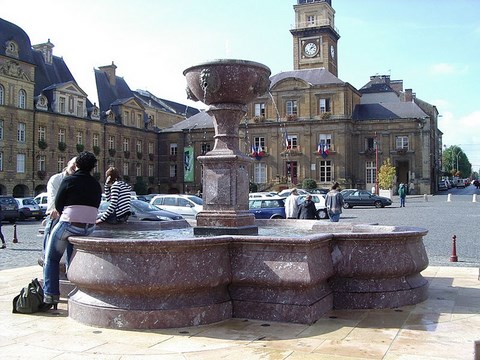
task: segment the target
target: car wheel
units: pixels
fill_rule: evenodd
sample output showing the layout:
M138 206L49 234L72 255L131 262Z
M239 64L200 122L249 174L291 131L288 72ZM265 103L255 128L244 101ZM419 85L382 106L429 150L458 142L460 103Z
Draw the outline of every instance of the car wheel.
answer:
M380 208L384 207L381 201L376 201L375 200L374 205L376 208Z
M343 206L344 209L348 209L353 207L347 202L345 202Z
M43 217L42 216L38 216L34 218L37 220L42 220Z
M279 215L275 215L270 218L274 220L281 219L285 219L281 216Z
M328 217L327 211L324 209L322 210L318 210L318 212L317 213L320 219L327 219Z

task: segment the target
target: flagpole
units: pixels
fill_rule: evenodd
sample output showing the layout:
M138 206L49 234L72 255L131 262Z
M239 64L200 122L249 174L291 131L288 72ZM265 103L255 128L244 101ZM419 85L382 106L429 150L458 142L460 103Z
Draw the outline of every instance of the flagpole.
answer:
M378 195L379 195L378 174L378 147L377 136L377 132L375 132L375 137L374 135L375 143L375 151L376 165L376 169L375 186L375 194Z

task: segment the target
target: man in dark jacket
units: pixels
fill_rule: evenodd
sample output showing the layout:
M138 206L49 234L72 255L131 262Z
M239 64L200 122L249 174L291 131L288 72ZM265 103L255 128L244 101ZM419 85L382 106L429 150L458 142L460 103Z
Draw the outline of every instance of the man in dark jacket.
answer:
M312 197L311 195L307 195L304 202L303 203L299 205L297 218L300 219L319 219L319 216L316 209L314 202L312 201Z
M46 244L44 268L44 303L57 305L59 298L59 263L66 249L70 248L67 252L67 256L66 263L68 267L70 261L69 256L72 252L73 247L68 241L68 236L89 236L94 230L99 204L100 206L102 189L99 183L90 173L98 162L93 153L87 152L82 152L77 156L75 165L77 170L71 175L64 178L59 188L55 198L55 207L60 215L59 221L52 230Z

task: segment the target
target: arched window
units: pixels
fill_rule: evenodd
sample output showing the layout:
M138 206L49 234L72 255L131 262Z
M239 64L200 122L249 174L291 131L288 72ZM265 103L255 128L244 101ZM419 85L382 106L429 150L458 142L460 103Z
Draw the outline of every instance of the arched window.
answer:
M19 108L24 109L26 108L26 94L25 90L21 89L19 92L18 105Z
M4 101L4 95L5 93L4 88L1 84L0 87L0 105L4 105L5 104Z

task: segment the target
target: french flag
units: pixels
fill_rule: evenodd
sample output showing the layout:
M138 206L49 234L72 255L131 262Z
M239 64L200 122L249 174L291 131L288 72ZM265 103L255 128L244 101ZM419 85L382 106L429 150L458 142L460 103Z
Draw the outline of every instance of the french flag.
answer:
M262 145L259 145L257 151L258 151L257 154L258 156L262 157L264 156L264 152L261 146Z
M257 155L257 152L255 146L252 145L251 151L251 155L254 157L258 156Z
M285 139L284 137L285 143L285 148L287 148L288 149L290 145L289 146L288 135L286 128L285 131Z

